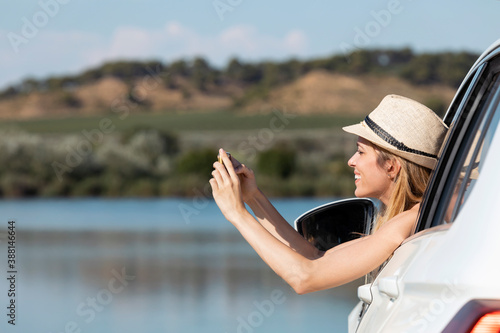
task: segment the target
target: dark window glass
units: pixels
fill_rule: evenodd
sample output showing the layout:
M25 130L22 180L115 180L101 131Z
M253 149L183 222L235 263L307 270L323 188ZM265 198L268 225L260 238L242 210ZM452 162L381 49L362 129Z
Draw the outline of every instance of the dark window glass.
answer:
M476 130L470 131L465 139L468 141L468 147L460 154L461 167L456 174L453 189L446 205L447 206L441 223L449 223L453 222L468 198L481 174L481 170L486 159L491 141L496 131L500 118L500 76L498 73L490 83L487 90L477 111L485 114Z

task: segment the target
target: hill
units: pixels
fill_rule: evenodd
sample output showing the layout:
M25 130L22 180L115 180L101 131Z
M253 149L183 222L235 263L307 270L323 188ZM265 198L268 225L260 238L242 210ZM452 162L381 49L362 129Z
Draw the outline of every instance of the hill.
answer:
M245 63L233 58L224 69L213 68L204 58L196 58L192 61L182 60L167 64L156 61L143 62L135 61L121 61L104 64L73 76L55 77L39 80L29 78L0 92L0 119L28 119L96 115L126 110L132 113L150 112L235 110L247 113L266 113L273 108L284 109L303 114L320 114L339 113L366 114L386 95L392 93L404 95L420 101L441 113L450 102L458 85L477 56L469 53L445 53L416 55L408 49L396 50L359 50L347 56L336 55L326 58L301 61L292 59L284 62Z
M345 113L363 115L372 110L381 100L385 96L389 94L398 94L412 98L432 107L438 112L442 112L444 106L450 103L457 89L441 84L436 84L423 86L412 84L400 78L388 76L378 76L370 75L352 76L341 74L334 74L321 70L309 73L289 84L273 90L266 99L255 101L246 106L245 110L255 112L264 112L269 111L273 108L292 110L299 114L307 114L318 113L322 114L339 113Z
M195 89L187 83L183 85L184 89L172 89L162 86L158 86L150 90L145 90L141 93L143 98L139 101L130 100L128 86L124 81L111 77L105 77L93 83L83 85L71 91L35 92L0 100L0 119L25 119L96 115L110 112L124 107L135 108L137 112L158 112L171 110L202 111L224 110L234 108L234 100L244 94L244 89L234 89L230 91L204 92ZM391 93L400 94L417 100L434 108L438 108L437 112L443 112L442 108L451 102L456 89L442 84L426 85L416 85L396 77L367 75L353 76L331 73L321 70L317 70L308 73L290 83L274 88L262 99L255 98L239 108L246 113L266 113L274 109L289 110L299 114L315 114L348 113L361 115L374 108L384 96ZM140 88L140 81L135 85Z
M115 111L127 108L134 112L145 111L150 112L166 110L209 110L224 109L230 107L232 103L231 95L211 94L201 92L194 89L186 97L186 92L179 89L171 89L159 85L149 89L141 88L141 80L137 80L133 85L136 95L131 94L130 84L117 78L111 77L105 77L69 90L62 90L43 92L34 92L27 94L23 94L0 100L0 118L9 119L22 119L96 115Z

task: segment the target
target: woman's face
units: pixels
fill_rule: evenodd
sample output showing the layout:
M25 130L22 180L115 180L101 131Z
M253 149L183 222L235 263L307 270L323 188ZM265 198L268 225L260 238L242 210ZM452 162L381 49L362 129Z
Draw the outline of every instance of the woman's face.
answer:
M353 156L348 160L348 165L354 169L355 185L356 185L355 196L358 197L368 197L380 199L386 205L388 202L394 185L390 172L390 164L386 162L387 166L380 166L377 161L378 154L371 143L359 136L357 144L357 150Z

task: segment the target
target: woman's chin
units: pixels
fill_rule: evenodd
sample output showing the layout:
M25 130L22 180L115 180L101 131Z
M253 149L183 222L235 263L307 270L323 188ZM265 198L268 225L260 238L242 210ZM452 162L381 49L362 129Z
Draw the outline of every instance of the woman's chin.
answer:
M354 193L354 195L358 198L364 198L369 197L365 194L367 193L364 193L361 191L357 189L356 189Z

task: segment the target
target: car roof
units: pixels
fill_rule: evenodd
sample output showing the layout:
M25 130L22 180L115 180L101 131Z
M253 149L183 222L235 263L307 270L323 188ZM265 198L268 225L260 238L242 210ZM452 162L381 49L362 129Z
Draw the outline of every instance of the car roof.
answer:
M479 57L469 71L467 75L467 76L472 72L473 72L478 65L479 64L492 53L500 52L500 39L498 39L487 48Z

